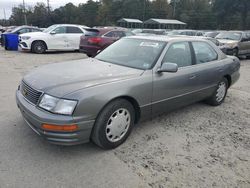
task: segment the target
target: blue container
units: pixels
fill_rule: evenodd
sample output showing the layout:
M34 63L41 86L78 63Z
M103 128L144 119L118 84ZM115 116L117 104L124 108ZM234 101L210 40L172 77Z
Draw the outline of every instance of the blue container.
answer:
M2 34L5 36L3 36L5 48L6 50L10 50L17 51L18 49L18 34L14 34L8 33L10 34Z

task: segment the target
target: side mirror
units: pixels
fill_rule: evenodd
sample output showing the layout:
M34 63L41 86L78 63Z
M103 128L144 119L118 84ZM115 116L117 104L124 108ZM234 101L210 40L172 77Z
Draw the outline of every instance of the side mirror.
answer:
M159 73L166 72L170 72L174 73L178 71L178 65L176 63L164 62L161 67L156 71Z
M51 32L49 33L53 35L57 33L55 31L51 31Z

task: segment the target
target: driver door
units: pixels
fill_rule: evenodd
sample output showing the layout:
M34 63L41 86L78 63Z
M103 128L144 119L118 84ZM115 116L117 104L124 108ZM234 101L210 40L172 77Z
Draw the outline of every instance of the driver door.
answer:
M196 99L191 93L198 89L196 84L197 80L196 72L193 66L193 60L191 52L190 45L188 42L178 42L170 45L161 63L169 62L167 63L176 63L180 69L175 73L166 72L164 73L159 73L155 70L153 73L153 86L152 109L152 114L155 115L166 112L171 111L181 106L186 105L195 101Z
M68 41L66 31L66 27L64 26L60 26L56 28L50 33L50 36L48 41L47 42L49 51L50 50L65 50L69 49Z

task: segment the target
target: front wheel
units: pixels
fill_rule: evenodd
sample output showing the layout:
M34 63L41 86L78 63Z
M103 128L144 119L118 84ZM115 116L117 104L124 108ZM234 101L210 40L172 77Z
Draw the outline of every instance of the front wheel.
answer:
M134 125L135 117L135 113L134 108L131 103L124 99L118 99L114 101L113 101L106 106L102 111L98 117L95 123L94 129L92 133L92 141L102 148L105 149L112 149L117 147L123 143L126 140L130 133Z
M224 100L226 96L228 87L228 80L225 78L223 78L218 84L216 89L212 96L207 100L207 103L213 106L217 106L223 103Z
M45 52L46 50L46 46L44 42L40 41L37 41L33 43L32 46L32 52L39 54L41 54Z

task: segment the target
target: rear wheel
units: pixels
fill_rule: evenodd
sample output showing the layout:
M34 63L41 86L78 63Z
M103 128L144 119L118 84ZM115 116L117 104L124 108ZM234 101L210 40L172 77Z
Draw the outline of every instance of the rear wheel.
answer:
M135 112L133 107L131 103L124 99L118 99L108 104L102 111L96 120L94 129L92 133L92 141L98 145L99 146L105 149L110 149L118 147L120 145L126 140L130 133L134 125L135 117Z
M32 45L32 52L39 54L41 54L45 52L46 50L46 44L44 42L40 41L35 41Z
M217 106L223 103L227 93L228 85L228 80L225 78L223 78L218 84L216 89L212 96L207 100L207 103L213 106Z

